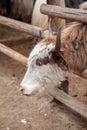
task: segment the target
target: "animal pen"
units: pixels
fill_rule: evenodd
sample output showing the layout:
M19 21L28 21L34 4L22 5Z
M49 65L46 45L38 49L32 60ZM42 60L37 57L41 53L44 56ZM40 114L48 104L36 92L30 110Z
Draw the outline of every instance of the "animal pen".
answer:
M52 5L48 5L44 4L41 7L41 13L45 14L51 17L51 16L55 16L60 18L65 19L73 20L85 23L87 24L87 11L82 10L78 9L60 8L62 7ZM48 93L54 97L59 101L65 105L69 108L83 117L87 119L87 105L86 105L72 97L61 90L60 89L56 89L52 88L52 91L48 90ZM11 19L1 16L0 17L0 23L1 25L5 25L11 28L19 30L23 32L25 32L29 34L37 37L44 38L48 36L49 32L49 31L50 30L46 31L42 28L31 25ZM16 60L21 63L25 65L27 64L27 62L28 58L19 53L4 45L2 44L4 43L0 43L0 52L1 52Z

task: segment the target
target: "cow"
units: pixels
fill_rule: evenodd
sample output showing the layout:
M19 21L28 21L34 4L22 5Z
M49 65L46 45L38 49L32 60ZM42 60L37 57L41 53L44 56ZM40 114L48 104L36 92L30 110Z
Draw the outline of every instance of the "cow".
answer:
M0 14L8 17L23 21L24 22L30 23L29 22L31 21L31 17L34 6L35 0L0 0Z
M11 0L12 2L11 11L11 15L10 13L11 17L15 18L13 17L18 17L15 19L20 19L24 22L25 22L29 23L31 20L32 13L34 6L35 0Z
M27 71L21 83L21 87L20 90L21 90L23 94L28 95L35 94L35 93L43 90L47 87L49 87L50 90L50 87L56 86L64 90L64 89L67 90L68 82L68 72L71 71L76 74L84 77L87 78L87 25L83 23L75 22L74 22L61 31L59 30L56 39L56 36L51 36L44 39L37 43L33 50L31 52L28 59L28 66ZM86 3L82 5L81 8L83 8Z
M50 86L57 86L61 87L62 83L67 82L68 82L68 73L67 75L68 71L66 74L66 68L64 64L62 62L60 65L59 61L62 60L60 61L64 62L62 58L62 57L59 56L59 60L57 63L56 58L55 54L54 53L54 58L52 54L55 47L55 37L49 37L47 38L42 40L37 44L36 45L32 51L31 52L28 59L28 68L23 80L21 84L22 88L19 89L23 92L23 94L29 95L33 94L39 90L40 93L45 87ZM60 66L62 66L62 70L61 68Z

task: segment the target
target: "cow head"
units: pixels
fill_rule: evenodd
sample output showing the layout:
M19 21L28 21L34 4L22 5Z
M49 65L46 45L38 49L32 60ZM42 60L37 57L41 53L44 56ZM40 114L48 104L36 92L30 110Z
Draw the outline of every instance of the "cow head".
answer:
M60 86L64 87L63 84L66 81L68 81L67 78L68 75L66 70L65 68L64 61L60 54L58 53L57 52L57 46L59 49L60 44L57 44L55 48L56 39L53 35L53 37L51 36L39 42L34 48L31 52L28 59L28 66L27 71L22 82L21 83L21 92L22 90L23 94L30 95L38 91L42 91L43 90L47 87L53 86L62 87ZM60 42L60 35L58 39L57 37L57 42Z

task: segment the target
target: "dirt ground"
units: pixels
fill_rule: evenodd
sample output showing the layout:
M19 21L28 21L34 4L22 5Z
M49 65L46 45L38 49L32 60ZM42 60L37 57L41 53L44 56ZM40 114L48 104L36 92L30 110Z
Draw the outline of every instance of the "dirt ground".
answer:
M42 96L44 97L34 96L26 96L22 95L19 91L20 83L26 71L26 67L17 62L12 59L1 53L0 54L0 130L87 130L87 120L85 120L81 117L73 112L63 105L62 104L50 103L52 99L52 97ZM70 79L69 94L73 96L80 101L81 101L86 104L87 104L87 80L77 76L71 75L70 74ZM5 30L3 26L1 26L0 29L0 40L12 38L23 36L22 37L26 34L21 34L12 30L6 28ZM23 44L16 45L12 47L15 50L25 55L25 56L29 56L28 55L33 46L33 42L30 42L30 41Z

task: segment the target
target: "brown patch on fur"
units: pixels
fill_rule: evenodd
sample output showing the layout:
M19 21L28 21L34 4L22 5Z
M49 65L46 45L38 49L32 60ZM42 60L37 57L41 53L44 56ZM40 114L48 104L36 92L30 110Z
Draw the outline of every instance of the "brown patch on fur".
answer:
M65 47L66 49L69 43L70 45L72 42L75 43L81 43L79 42L83 41L83 45L87 40L87 25L86 24L74 22L73 24L72 22L71 26L70 24L68 28L67 26L67 28L63 30L61 40L62 40L61 43L62 43L61 46L61 51L64 51Z
M40 45L41 43L47 45L51 43L55 44L56 38L56 36L52 36L47 38L46 38L40 41Z
M82 74L83 71L86 67L87 69L87 25L82 23L78 23L76 22L74 23L65 29L63 30L62 34L61 51L63 52L63 56L67 63L69 67L69 69L78 74Z

